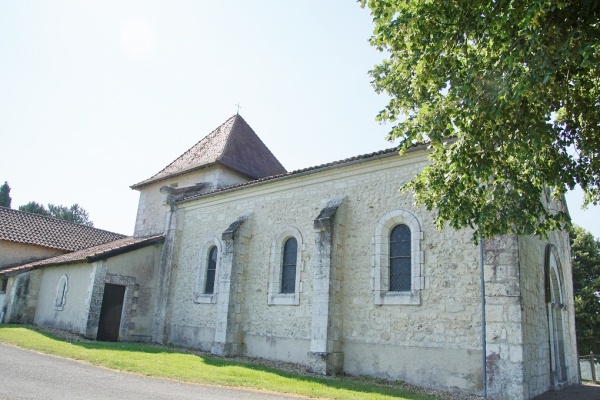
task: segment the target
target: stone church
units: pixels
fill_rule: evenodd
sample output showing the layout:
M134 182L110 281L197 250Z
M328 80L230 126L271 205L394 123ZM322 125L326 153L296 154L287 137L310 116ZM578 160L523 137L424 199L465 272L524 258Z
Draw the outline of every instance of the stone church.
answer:
M566 232L553 232L548 238L508 235L474 245L471 230L435 230L433 214L413 204L412 195L398 190L428 164L426 146L416 146L401 156L393 149L362 155L288 173L242 117L236 114L155 175L132 186L140 195L134 235L41 260L23 263L0 270L4 293L4 322L31 323L69 330L90 338L177 344L221 355L242 355L302 364L315 373L366 375L448 390L479 394L495 399L529 399L541 393L579 382L569 240ZM547 206L566 208L565 202Z

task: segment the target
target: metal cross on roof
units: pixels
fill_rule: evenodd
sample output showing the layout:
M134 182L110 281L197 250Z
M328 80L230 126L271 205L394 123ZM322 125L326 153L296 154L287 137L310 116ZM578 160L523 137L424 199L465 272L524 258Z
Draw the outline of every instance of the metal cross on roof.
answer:
M239 101L237 104L235 104L237 107L237 113L239 116L239 109L242 108L240 105Z

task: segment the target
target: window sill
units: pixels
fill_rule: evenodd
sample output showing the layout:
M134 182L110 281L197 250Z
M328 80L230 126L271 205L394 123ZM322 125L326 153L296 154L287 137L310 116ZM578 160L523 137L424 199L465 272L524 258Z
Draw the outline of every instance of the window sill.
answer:
M299 293L270 293L268 297L268 305L299 305Z
M421 305L420 296L420 290L416 289L415 290L403 292L393 292L389 291L383 292L374 292L374 301L376 305Z
M199 294L194 296L194 303L201 304L211 304L216 303L216 297L217 297L216 293L212 294Z

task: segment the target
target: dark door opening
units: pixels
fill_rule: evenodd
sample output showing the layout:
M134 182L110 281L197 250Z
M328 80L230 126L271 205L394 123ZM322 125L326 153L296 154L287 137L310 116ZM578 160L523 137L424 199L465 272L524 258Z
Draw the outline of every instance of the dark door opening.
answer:
M97 341L118 341L122 311L126 286L116 285L107 283L105 285L100 316L99 321L97 337Z

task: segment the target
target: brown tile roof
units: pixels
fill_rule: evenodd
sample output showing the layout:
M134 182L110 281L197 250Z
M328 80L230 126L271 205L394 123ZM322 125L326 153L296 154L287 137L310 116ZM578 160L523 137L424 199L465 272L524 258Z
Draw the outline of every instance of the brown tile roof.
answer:
M164 235L158 235L154 236L141 238L127 237L85 249L18 266L10 267L0 270L0 275L17 274L41 267L45 267L75 263L80 262L85 262L89 263L105 259L137 249L151 245L164 242Z
M2 207L0 207L0 240L32 244L67 251L75 251L126 237L127 236L66 221Z
M375 152L356 156L341 160L293 171L277 175L262 178L247 182L221 188L213 191L182 197L178 202L183 202L206 196L212 195L217 193L229 191L257 185L272 181L284 179L296 176L309 174L332 168L334 168L379 158L397 155L399 151L399 147L395 147ZM426 148L427 144L417 144L408 149L409 152Z
M158 173L150 178L131 186L134 190L143 186L218 163L224 165L253 179L258 179L269 176L285 173L285 169L242 117L236 114L184 153L178 158Z

